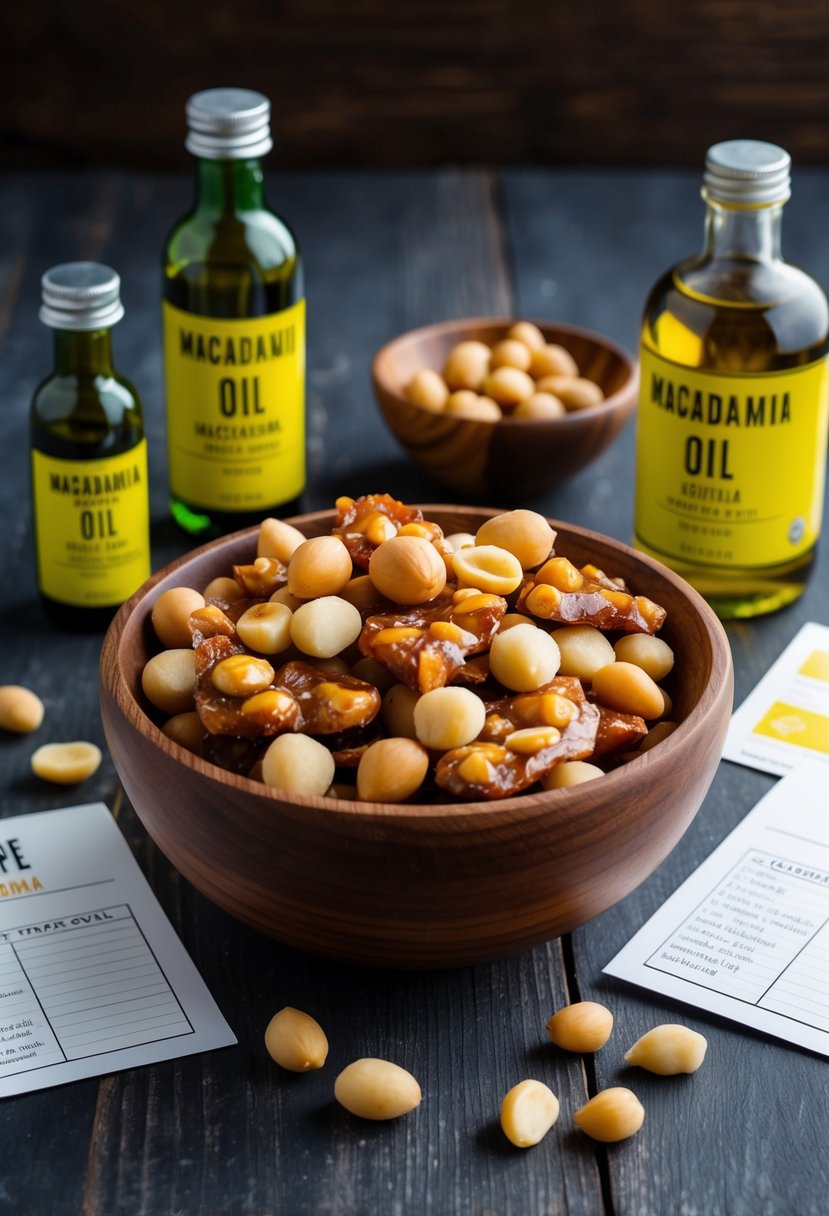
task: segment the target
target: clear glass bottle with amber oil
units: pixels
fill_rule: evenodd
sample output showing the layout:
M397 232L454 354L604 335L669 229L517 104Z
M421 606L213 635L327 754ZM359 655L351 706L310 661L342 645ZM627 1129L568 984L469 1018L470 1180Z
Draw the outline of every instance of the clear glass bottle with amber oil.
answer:
M30 416L33 506L38 582L42 602L49 618L61 627L92 630L106 627L116 608L150 576L147 451L141 402L133 385L113 368L111 327L123 317L119 276L106 265L82 262L58 265L43 274L40 319L54 331L54 370L35 390Z
M829 404L826 355L829 348L829 304L819 285L801 270L783 261L781 253L781 213L790 193L790 158L783 149L764 142L741 140L718 144L708 150L702 195L707 203L705 248L701 254L681 262L658 281L647 300L641 335L641 380L637 440L635 544L679 572L705 596L722 618L749 617L778 609L801 595L812 563L822 516Z
M192 96L187 105L187 149L198 158L196 199L193 207L175 226L165 247L163 312L169 470L172 515L190 533L218 534L256 522L273 509L292 510L305 484L304 386L305 365L305 328L302 268L297 243L288 225L265 206L261 159L271 146L269 101L262 94L242 89L211 89Z

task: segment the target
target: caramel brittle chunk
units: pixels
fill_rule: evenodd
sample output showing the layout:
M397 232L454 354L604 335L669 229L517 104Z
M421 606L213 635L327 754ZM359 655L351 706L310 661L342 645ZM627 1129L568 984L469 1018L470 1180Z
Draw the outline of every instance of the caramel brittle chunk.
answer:
M403 525L423 522L422 512L418 508L409 507L387 494L370 494L354 499L343 497L336 500L337 518L332 534L339 536L348 550L355 565L367 570L372 552L380 544L394 536Z
M235 637L236 632L234 623L230 616L221 609L217 604L211 603L194 611L187 620L191 633L194 647L198 647L205 639L220 636L231 638Z
M276 558L259 557L251 564L233 566L233 577L248 597L255 600L269 599L274 592L287 584L287 567Z
M593 566L584 566L580 571L564 557L556 556L547 561L522 587L518 598L517 611L527 612L536 617L564 624L590 624L601 629L654 634L661 628L666 616L665 609L643 595L633 595L625 589L623 580L612 579Z
M644 719L637 715L620 712L602 705L598 705L600 716L596 739L594 758L613 754L634 747L648 732L648 727Z
M471 595L445 594L425 605L405 611L380 614L368 617L358 640L361 653L382 663L401 682L422 693L444 686L465 666L465 657L485 651L507 608L506 600L499 596L476 592Z
M512 796L529 787L546 775L559 763L568 760L584 759L592 754L599 720L599 710L585 700L580 706L572 702L575 712L563 728L552 726L519 727L505 734L501 743L480 740L445 753L437 763L435 777L437 785L457 797L469 800L489 800Z
M195 650L197 682L195 698L197 712L208 734L247 738L270 737L296 728L299 718L299 706L295 697L273 683L248 695L232 695L219 691L213 681L213 673L218 664L234 656L248 654L240 644L220 633L199 643Z
M378 714L382 701L380 694L373 685L351 676L334 675L299 661L290 661L275 673L274 684L290 693L298 704L300 715L299 730L310 735L331 735L368 725Z

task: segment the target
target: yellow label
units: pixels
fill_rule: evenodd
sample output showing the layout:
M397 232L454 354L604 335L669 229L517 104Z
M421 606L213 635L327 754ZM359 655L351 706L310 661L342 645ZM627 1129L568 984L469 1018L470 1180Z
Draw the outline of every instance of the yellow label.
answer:
M122 603L150 576L149 519L146 440L142 440L133 449L112 457L89 461L60 459L32 449L33 498L39 587L43 594L56 601L77 607L109 607Z
M829 754L829 718L821 714L784 703L775 702L754 728L753 733L824 754Z
M226 320L198 316L163 302L170 490L176 497L193 506L229 512L264 509L289 500L301 492L305 483L304 388L305 376L305 342L304 301L269 316Z
M829 407L826 360L766 375L722 374L688 368L660 357L642 346L638 428L636 490L636 534L646 545L660 554L699 565L757 567L790 561L810 549L818 538L822 509Z

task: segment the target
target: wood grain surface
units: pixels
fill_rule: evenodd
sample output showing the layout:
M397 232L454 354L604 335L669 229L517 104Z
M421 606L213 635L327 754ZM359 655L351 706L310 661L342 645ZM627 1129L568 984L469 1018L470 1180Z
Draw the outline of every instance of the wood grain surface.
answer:
M6 816L102 798L112 809L149 881L239 1039L238 1047L10 1099L1 1107L0 1213L101 1216L273 1216L534 1216L553 1212L577 1216L817 1216L825 1210L826 1061L602 976L601 967L772 785L771 777L722 763L702 809L674 851L640 889L571 936L495 963L443 972L401 973L328 962L275 943L235 921L200 895L157 851L120 791L108 756L96 776L75 792L45 786L28 774L34 743L87 736L104 745L97 705L97 664L102 638L66 635L45 625L35 599L26 467L28 399L49 364L49 334L36 322L40 274L57 260L100 256L120 270L127 313L114 338L117 363L145 395L152 462L153 559L156 570L190 547L166 520L160 345L158 257L166 229L190 199L187 179L85 174L7 177L0 187L0 373L5 407L0 413L4 679L35 687L46 701L47 717L37 737L1 739L0 809ZM702 214L697 174L521 171L495 177L479 172L274 176L270 196L300 230L309 280L309 510L329 506L336 494L382 489L413 501L440 501L442 489L407 464L376 415L367 374L372 353L403 329L454 316L524 314L590 326L633 348L643 298L658 272L699 245ZM631 533L633 427L594 466L536 500L545 513L627 540ZM332 1102L333 1077L353 1057L377 1054L393 1058L416 1073L425 1093L421 1109L389 1126L358 1124ZM774 617L729 627L738 703L806 619L827 620L829 566L825 545L804 599ZM625 1049L647 1027L665 1019L684 1021L710 1039L707 1062L696 1076L667 1080L635 1074L621 1063ZM324 1024L332 1045L328 1066L313 1076L286 1077L265 1056L261 1038L271 1013L287 1003L307 1009ZM829 209L829 173L799 173L786 215L784 247L791 258L829 281L829 248L820 219ZM646 1126L628 1145L598 1146L572 1128L571 1113L598 1084L631 1084L647 1106ZM505 1090L526 1075L546 1081L561 1098L561 1120L539 1147L523 1153L508 1146L496 1123ZM566 1056L547 1043L543 1025L553 1008L581 996L605 1001L617 1019L612 1041L593 1059Z
M173 12L157 0L120 0L117 15L101 0L73 6L58 0L33 0L27 5L4 5L0 25L3 82L0 117L6 164L48 167L107 164L145 168L184 168L184 102L193 91L216 85L242 85L262 90L272 98L278 163L287 166L426 166L440 164L700 164L706 147L720 138L767 138L789 147L798 162L825 162L829 151L829 81L825 72L829 11L819 0L761 5L749 0L702 0L690 6L602 0L579 6L563 0L527 0L518 7L506 0L302 0L239 0L231 7L208 0L179 0Z

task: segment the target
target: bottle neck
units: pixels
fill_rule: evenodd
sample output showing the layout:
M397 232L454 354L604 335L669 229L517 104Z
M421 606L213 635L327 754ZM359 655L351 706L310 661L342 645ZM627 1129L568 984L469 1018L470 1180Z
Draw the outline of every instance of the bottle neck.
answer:
M109 375L113 374L111 332L107 329L90 331L78 331L54 330L55 372L60 375Z
M781 259L782 202L750 210L736 209L707 198L707 208L705 228L705 254L710 259L746 259L761 262L771 262Z
M236 160L221 160L199 159L197 166L197 208L219 214L232 215L237 213L264 209L264 177L260 159Z

